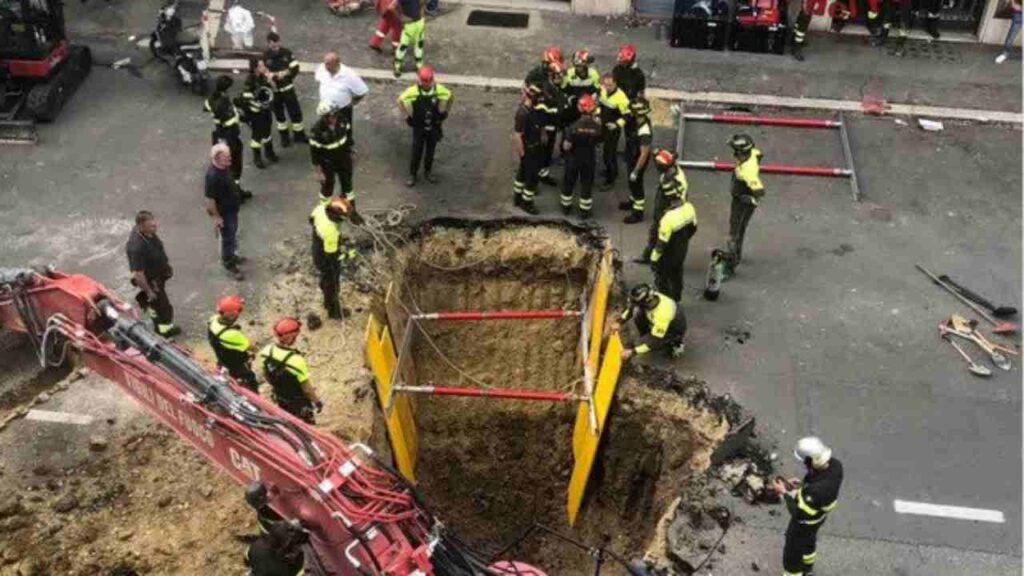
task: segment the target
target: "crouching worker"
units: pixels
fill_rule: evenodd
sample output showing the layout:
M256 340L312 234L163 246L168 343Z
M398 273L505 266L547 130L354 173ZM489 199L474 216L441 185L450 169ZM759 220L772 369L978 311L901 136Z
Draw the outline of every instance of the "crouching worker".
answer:
M669 357L676 358L682 355L684 348L683 340L687 329L686 319L682 307L670 297L658 292L649 285L644 284L633 287L629 295L629 305L620 317L623 322L633 319L641 337L639 345L623 349L622 359L627 360L634 356L647 354L653 351L660 351Z

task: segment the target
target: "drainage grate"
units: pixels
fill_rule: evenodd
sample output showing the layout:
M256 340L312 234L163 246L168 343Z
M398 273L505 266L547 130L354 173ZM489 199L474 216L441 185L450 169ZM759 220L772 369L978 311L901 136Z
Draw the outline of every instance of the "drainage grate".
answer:
M474 10L470 12L467 21L467 25L472 26L479 26L509 28L527 28L529 21L529 15L524 13L506 12L500 12L481 10Z
M962 54L958 46L948 42L935 42L912 40L906 40L901 44L898 39L894 43L892 40L886 50L889 56L906 58L931 60L950 63L963 63Z

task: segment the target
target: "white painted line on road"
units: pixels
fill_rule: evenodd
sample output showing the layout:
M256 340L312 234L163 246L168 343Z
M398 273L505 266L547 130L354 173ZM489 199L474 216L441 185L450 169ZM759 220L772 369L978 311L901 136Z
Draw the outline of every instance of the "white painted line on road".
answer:
M1004 515L1001 511L995 510L973 508L933 504L918 502L898 500L894 500L893 504L895 512L903 514L911 514L995 523L1005 523Z
M25 417L26 419L44 422L63 423L79 425L87 425L93 422L93 416L61 412L50 411L31 409Z
M864 112L860 101L790 97L762 94L752 94L721 92L695 92L658 88L648 88L647 95L652 98L707 104L761 106L835 112L837 111L859 113ZM1014 112L887 103L886 116L915 116L983 122L995 122L1024 125L1024 115ZM505 78L444 74L437 74L438 81L454 86L478 88L489 90L518 91L522 85L522 80ZM365 79L406 84L414 80L412 72L404 74L402 78L395 79L390 69L353 68L354 72ZM248 69L248 61L241 59L212 59L209 65L212 70L227 71L242 71ZM319 63L313 62L300 62L301 72L314 72Z

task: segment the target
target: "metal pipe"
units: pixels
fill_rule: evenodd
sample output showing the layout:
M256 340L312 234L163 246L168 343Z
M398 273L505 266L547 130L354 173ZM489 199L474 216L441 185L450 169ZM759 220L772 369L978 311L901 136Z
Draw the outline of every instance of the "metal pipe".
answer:
M857 176L847 128L843 114L840 111L839 115L840 121L840 138L845 158L846 164L850 172L850 180L853 198L855 202L859 202L861 198L859 183Z
M403 385L395 387L393 391L443 396L488 397L510 399L568 402L576 400L576 396L570 392L562 392L515 389L489 389L465 387L431 386L407 386Z
M514 310L498 311L445 311L413 315L411 318L417 320L442 320L455 321L478 320L511 319L543 319L573 317L577 317L582 314L576 310L568 310L556 309L554 310L528 310L518 311Z
M766 163L759 166L761 173L832 177L851 177L850 169L827 166L810 166ZM734 163L726 161L682 161L678 163L681 167L702 170L725 171L732 171L735 167Z
M726 114L720 113L716 114L686 113L681 116L688 120L730 124L760 125L771 126L783 126L799 128L838 128L842 126L842 122L837 120L795 117L781 117L738 114Z

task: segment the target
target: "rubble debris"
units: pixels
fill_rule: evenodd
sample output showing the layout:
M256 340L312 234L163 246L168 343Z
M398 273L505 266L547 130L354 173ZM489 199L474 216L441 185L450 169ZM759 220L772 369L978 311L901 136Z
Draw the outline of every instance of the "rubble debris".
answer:
M92 436L89 440L89 449L94 452L100 452L106 450L108 446L108 441L106 438L99 436Z

